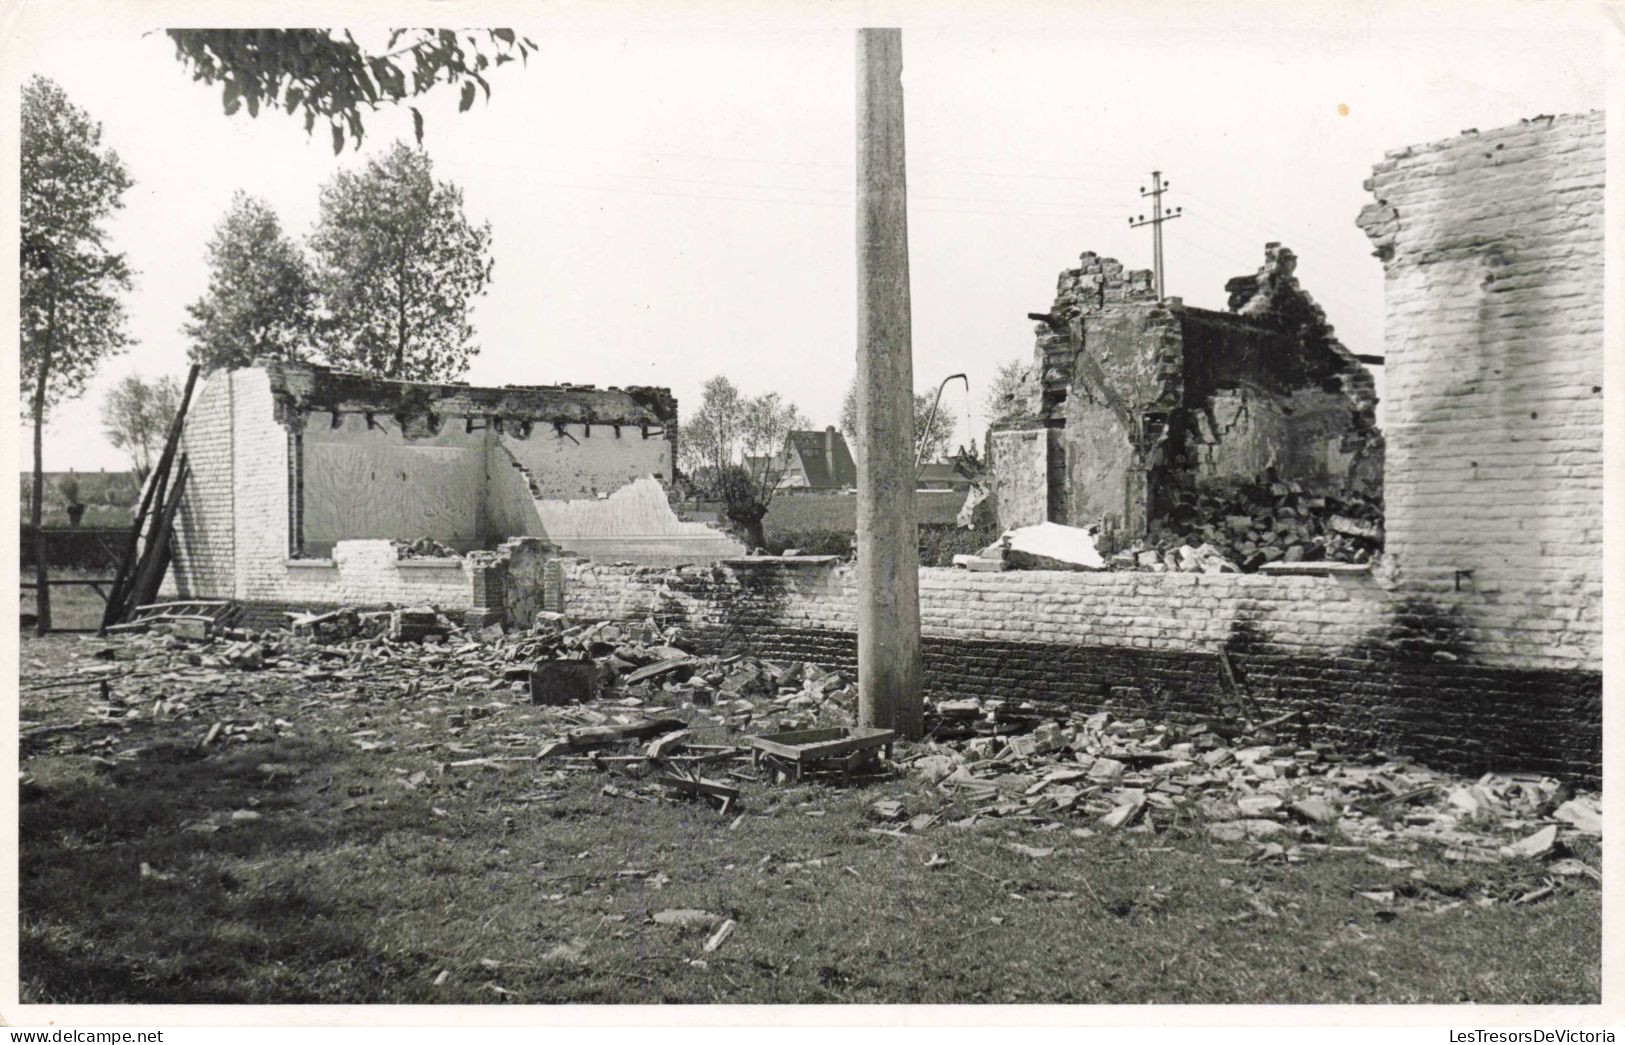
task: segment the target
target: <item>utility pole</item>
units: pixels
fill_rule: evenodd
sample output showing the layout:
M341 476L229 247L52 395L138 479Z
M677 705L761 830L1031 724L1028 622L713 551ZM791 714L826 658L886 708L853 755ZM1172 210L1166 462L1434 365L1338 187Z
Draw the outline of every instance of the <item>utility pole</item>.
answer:
M1171 184L1162 180L1160 171L1152 171L1153 187L1149 192L1142 186L1140 190L1141 197L1151 197L1153 213L1149 220L1142 214L1128 220L1132 229L1149 225L1153 227L1155 292L1159 302L1164 296L1164 270L1162 228L1163 224L1180 216L1183 207L1174 208L1171 213L1163 213L1162 197Z
M857 249L858 260L857 403L858 481L857 507L859 716L861 725L895 730L905 740L923 736L922 666L918 588L918 557L913 428L914 422L901 51L901 30L869 28L857 33Z

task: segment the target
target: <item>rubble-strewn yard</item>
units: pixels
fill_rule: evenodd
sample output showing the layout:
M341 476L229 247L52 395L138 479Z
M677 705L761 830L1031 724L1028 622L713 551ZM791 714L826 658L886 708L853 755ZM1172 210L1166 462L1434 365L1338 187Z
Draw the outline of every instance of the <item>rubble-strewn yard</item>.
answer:
M733 746L749 735L852 721L855 687L821 667L690 656L680 634L646 625L542 623L533 635L396 642L341 614L309 631L197 642L158 633L111 641L55 637L22 645L21 974L25 1002L1062 1002L1081 1003L1368 1002L1585 1003L1600 997L1599 823L1593 798L1539 777L1459 779L1325 744L1299 721L1247 722L1245 704L1215 722L1121 721L1021 699L933 705L930 743L895 747L893 763L852 783L774 782ZM588 704L533 705L529 665L555 655L591 658L620 681ZM723 812L707 797L685 800L660 778L689 772L741 793Z

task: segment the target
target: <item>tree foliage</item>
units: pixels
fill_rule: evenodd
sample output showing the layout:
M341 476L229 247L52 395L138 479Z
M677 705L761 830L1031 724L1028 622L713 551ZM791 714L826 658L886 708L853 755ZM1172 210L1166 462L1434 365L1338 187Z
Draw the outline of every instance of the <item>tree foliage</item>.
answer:
M56 83L36 75L23 88L21 112L20 287L20 390L23 397L42 399L31 411L37 422L59 401L79 395L102 359L132 344L120 295L133 285L125 255L111 250L104 223L122 206L123 193L133 184L117 154L101 146L101 125L72 103Z
M186 307L193 321L183 328L192 342L189 354L204 370L248 366L256 356L295 358L311 344L316 314L315 290L309 267L299 246L284 235L275 211L263 200L238 191L208 246L210 277L206 295Z
M743 399L737 387L726 377L719 375L706 381L702 387L701 406L681 428L679 435L679 459L685 471L697 476L703 471L719 472L727 465L734 462L739 447L743 406Z
M180 405L181 389L173 377L164 376L148 382L137 373L125 377L109 392L102 404L101 417L104 431L111 445L128 453L138 478L144 481L151 470L155 456L159 453Z
M325 313L317 334L330 362L404 380L445 380L460 377L479 348L472 344L471 304L488 286L492 269L490 224L472 225L463 213L461 191L454 184L433 180L431 159L422 151L398 142L382 159L373 159L359 172L340 172L322 188L317 226L310 240L317 286Z
M222 84L222 106L229 117L245 107L252 118L263 108L303 114L307 135L322 121L329 126L335 154L342 152L347 135L357 148L365 135L362 114L424 95L442 84L460 87L460 112L470 109L481 90L489 100L491 89L486 72L518 59L524 65L536 44L509 29L463 30L421 28L391 30L383 47L365 47L348 30L314 29L168 29L178 59L202 84ZM417 142L422 143L424 123L421 111L411 105Z
M132 276L123 254L111 251L104 223L122 204L122 197L132 182L115 152L101 147L101 125L74 105L56 83L36 75L25 83L22 94L20 148L20 380L33 428L33 477L29 518L35 533L37 632L43 635L51 628L45 540L41 526L43 506L43 425L50 408L61 399L79 395L100 361L132 344L120 295L131 286Z
M762 525L786 464L782 453L788 432L811 425L797 407L774 391L747 398L727 378L719 375L703 384L701 406L680 433L680 454L701 496L722 502L725 515L751 545L759 547L765 543Z
M937 460L947 451L955 431L955 421L947 410L938 408L933 419L932 411L936 398L936 392L915 393L914 400L914 449L919 460L926 462ZM857 433L857 386L855 378L849 385L843 399L839 425L856 454L861 453L861 442Z
M1018 357L999 366L985 396L983 404L984 413L989 423L1029 411L1031 407L1029 403L1030 365Z

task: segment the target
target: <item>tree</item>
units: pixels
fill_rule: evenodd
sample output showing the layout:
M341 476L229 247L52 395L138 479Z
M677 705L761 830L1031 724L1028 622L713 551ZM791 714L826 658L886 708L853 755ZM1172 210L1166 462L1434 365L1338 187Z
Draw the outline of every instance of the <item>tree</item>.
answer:
M186 308L193 320L183 329L193 343L188 355L206 371L247 366L260 355L293 359L310 346L315 324L315 290L310 270L299 247L284 235L275 211L263 200L238 191L207 248L211 270L207 294Z
M423 151L398 142L384 158L370 161L361 172L339 172L321 191L318 224L311 240L317 286L326 315L319 327L319 338L330 362L405 380L454 379L462 374L477 351L469 318L471 301L483 293L491 278L490 225L473 226L463 214L461 189L433 179L431 158Z
M719 375L706 381L702 388L701 406L679 432L679 456L685 470L696 476L707 470L714 474L733 461L738 449L741 431L743 401L738 389L726 377Z
M799 409L775 392L744 398L730 380L719 375L703 384L701 406L680 434L680 451L703 496L722 502L724 514L753 547L765 545L763 523L786 464L781 452L790 431L811 426Z
M144 482L150 472L155 453L159 451L180 405L181 389L175 379L166 375L148 383L137 373L125 377L109 392L102 405L101 416L104 431L111 445L129 453L138 479Z
M730 520L743 530L749 542L756 547L764 546L763 522L787 465L786 438L791 431L810 428L811 423L793 403L784 401L778 393L770 392L743 401L740 419L740 439L743 458L743 483L736 477L725 485L724 509Z
M484 41L473 32L426 29L392 29L383 47L364 48L350 32L327 29L178 29L166 31L176 45L176 56L197 82L222 84L222 106L229 117L244 107L255 118L262 107L303 112L306 132L311 133L319 119L329 123L335 155L343 150L346 133L357 148L364 137L362 113L425 94L440 84L461 84L460 112L470 109L481 89L489 100L491 89L484 72L517 59L524 65L536 44L508 29L484 29ZM411 106L417 143L423 142L423 116Z
M1030 409L1028 401L1029 394L1030 370L1028 365L1018 358L1004 363L998 368L985 396L983 406L987 421L992 422L1026 412Z
M933 419L932 414L937 395L933 392L916 393L914 400L915 453L919 460L926 462L935 460L947 450L955 430L955 423L948 411L938 408ZM843 400L840 417L840 427L854 449L855 456L862 454L861 441L857 435L857 387L855 380L849 385Z
M42 517L43 426L49 410L64 398L78 396L102 359L132 344L120 295L131 287L133 277L123 254L110 250L104 223L120 206L131 181L117 154L101 146L101 125L75 106L56 83L35 75L24 86L21 105L20 294L20 393L28 398L34 431L34 471L30 515L36 538L38 632L48 631L50 614Z

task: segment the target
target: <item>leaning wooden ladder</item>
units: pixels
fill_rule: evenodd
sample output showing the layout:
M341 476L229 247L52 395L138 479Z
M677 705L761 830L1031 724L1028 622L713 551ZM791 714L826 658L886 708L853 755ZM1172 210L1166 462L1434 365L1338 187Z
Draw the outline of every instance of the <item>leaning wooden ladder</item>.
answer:
M169 564L171 532L188 477L186 454L178 453L181 433L200 367L194 365L190 369L178 410L170 426L162 455L148 482L131 527L125 550L108 596L101 627L102 632L128 619L135 607L152 602Z

